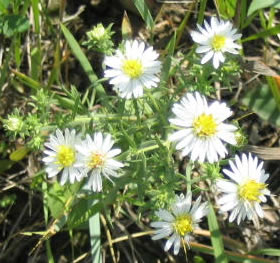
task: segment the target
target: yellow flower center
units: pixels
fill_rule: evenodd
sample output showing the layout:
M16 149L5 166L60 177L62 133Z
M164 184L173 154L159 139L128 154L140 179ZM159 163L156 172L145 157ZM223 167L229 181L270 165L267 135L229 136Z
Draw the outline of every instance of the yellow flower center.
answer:
M177 217L174 224L175 231L181 236L185 236L188 233L193 231L192 220L191 216L187 214L186 215L182 215Z
M124 61L123 68L124 73L130 77L133 78L139 78L143 73L143 68L142 64L139 60L135 60L131 59L132 60L128 60Z
M75 150L70 147L65 145L60 145L59 148L57 156L57 163L63 167L68 167L72 165L75 162L76 158Z
M101 154L97 153L93 153L90 158L90 160L88 164L89 166L90 167L94 169L99 167L103 165L104 163L104 156Z
M194 132L195 132L197 136L202 137L209 137L213 135L217 132L217 124L212 115L213 114L206 115L208 114L203 113L194 120L193 125Z
M214 35L213 39L212 40L212 47L215 51L219 51L225 46L226 38L225 36L218 35Z
M260 192L266 188L266 184L262 183L259 183L254 180L248 180L247 182L239 187L239 197L244 200L251 201L249 202L256 201L260 202L259 196L263 193Z

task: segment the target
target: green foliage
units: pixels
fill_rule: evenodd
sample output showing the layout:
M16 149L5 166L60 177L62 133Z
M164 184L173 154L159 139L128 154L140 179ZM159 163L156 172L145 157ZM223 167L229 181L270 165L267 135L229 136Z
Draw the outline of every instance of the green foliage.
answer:
M263 248L265 249L260 249L250 252L253 254L259 255L274 256L280 257L280 249L268 248Z
M2 0L0 3L0 11L3 15L6 11L7 13L7 10L11 1L12 0Z
M23 90L20 110L16 109L1 120L9 143L20 141L25 145L13 151L7 151L2 141L0 152L4 159L0 161L0 172L5 172L15 164L22 164L30 153L38 157L38 163L42 156L43 145L50 133L59 128L74 128L83 136L98 131L109 132L122 152L117 159L126 165L120 173L120 178L114 178L113 183L103 179L103 192L93 193L83 189L84 179L81 183L61 185L45 179L44 169L40 170L31 180L30 189L43 192L44 198L44 209L46 226L48 226L50 217L54 219L55 232L67 229L71 231L79 227L89 227L91 235L91 243L96 262L100 262L100 228L99 217L101 213L106 213L109 217L118 210L124 217L128 216L123 206L127 203L131 206L139 219L144 215L152 219L154 211L171 206L177 193L192 189L192 193L203 192L213 194L210 190L217 179L222 177L221 171L222 165L227 164L228 159L212 164L207 163L191 162L186 158L182 159L168 139L173 129L168 120L172 116L171 107L187 92L197 91L213 99L221 92L223 100L231 96L238 81L242 81L241 77L242 71L237 56L228 56L226 62L216 71L211 64L201 65L194 48L180 42L187 26L191 31L190 10L184 14L184 19L171 38L163 41L163 47L160 51L162 64L159 87L146 91L142 98L127 100L117 97L110 87L102 84L108 79L98 78L87 56L89 49L108 55L114 54L112 23L106 28L101 24L97 24L91 31L87 32L87 40L82 43L87 49L82 48L69 29L73 28L62 19L58 29L50 22L48 17L42 20L42 15L47 15L40 8L40 0L20 1L2 0L0 4L0 31L10 44L3 43L5 49L9 46L9 53L4 54L1 71L0 86L19 87ZM203 245L191 248L199 252L214 255L216 262L227 262L231 260L238 262L267 262L262 258L253 255L279 256L279 249L262 249L251 252L250 256L224 250L223 238L214 209L211 204L208 219L212 248ZM267 78L268 85L263 85L247 91L241 102L263 119L277 126L280 124L278 87L272 78ZM77 60L91 83L85 88L73 83L63 72L70 64L67 49L61 50L67 43L73 56L70 61ZM248 11L250 18L246 21L246 1L241 1L241 28L255 19L255 11L269 7L279 7L279 1L263 1L253 0ZM243 42L269 37L280 32L280 25L272 26L273 12L267 20L260 10L260 17L263 31L244 38ZM233 19L237 14L238 9L237 0L216 0L217 12L224 19ZM155 22L145 0L132 0L150 33L155 29ZM231 154L245 146L247 142L245 131L239 128L235 135L238 142L237 146L229 150ZM42 47L42 26L46 26L45 39L50 35L56 39L48 52ZM196 22L202 24L207 7L207 0L201 0L200 4ZM17 196L7 195L0 200L0 206L6 208L14 203ZM22 34L30 29L31 39L28 52L24 49ZM33 10L34 29L30 27L29 19L25 16L26 10ZM48 261L54 262L50 244L47 243ZM201 256L195 256L194 262L206 262ZM125 44L121 42L120 49ZM237 120L233 123L238 126Z
M264 120L270 122L275 125L279 126L280 124L280 114L279 109L268 85L261 85L263 86L258 86L249 90L245 95L242 100L242 103L246 105L246 106L257 114Z
M236 8L237 0L216 0L215 2L219 13L221 16L227 19L234 17Z
M219 228L218 222L216 217L215 212L212 205L210 203L209 206L209 210L208 219L209 229L211 233L211 242L214 249L215 261L217 263L225 263L229 262L228 259L228 258L224 251L224 246L222 236L220 231Z
M98 78L94 72L88 60L81 49L78 43L68 29L62 24L61 23L61 28L64 35L73 53L76 57L80 63L88 77L93 86L96 90L97 94L102 98L104 98L105 92L103 86L99 83L98 82Z
M2 16L0 19L0 33L4 34L7 37L11 37L17 33L21 33L27 31L30 25L27 17L25 17L18 15L5 15L7 16Z
M276 35L280 33L280 25L276 25L278 26L272 27L270 28L262 31L258 33L252 35L246 38L243 38L241 41L242 43L255 40L257 39L270 37L271 36Z
M254 12L260 9L267 8L280 8L280 1L278 0L265 0L267 1L259 0L253 0L250 4L248 11L248 16L252 15Z
M62 186L57 182L56 182L48 189L47 196L47 203L53 217L57 219L61 218L69 207L66 207L67 202L72 198L76 197L78 191L80 186L81 185L77 184Z
M18 197L14 194L10 194L8 195L4 195L0 200L0 206L1 208L5 208L12 205L16 200L17 198Z
M146 3L145 0L133 0L133 2L135 6L139 12L141 16L145 22L148 29L152 30L154 26L154 22L152 16Z

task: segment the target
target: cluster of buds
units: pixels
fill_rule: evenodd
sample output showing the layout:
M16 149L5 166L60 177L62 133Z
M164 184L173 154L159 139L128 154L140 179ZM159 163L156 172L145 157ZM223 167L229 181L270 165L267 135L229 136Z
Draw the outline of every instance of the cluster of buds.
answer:
M113 24L111 24L106 28L100 23L95 26L89 31L87 33L88 40L82 43L85 45L90 49L103 53L107 55L111 55L113 52L114 48L114 44L111 39L111 36L115 33L111 31L111 29Z

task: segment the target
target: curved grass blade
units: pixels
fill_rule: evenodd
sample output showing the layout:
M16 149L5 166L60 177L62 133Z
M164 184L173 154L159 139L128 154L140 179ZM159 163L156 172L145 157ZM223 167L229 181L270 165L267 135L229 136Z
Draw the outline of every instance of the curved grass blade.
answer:
M215 262L218 263L228 263L228 258L226 254L225 254L223 241L222 236L220 232L216 216L212 205L210 203L209 206L209 210L208 219L209 229L211 233L211 242L214 249Z
M96 89L97 93L100 97L105 97L106 99L105 92L103 87L99 82L97 86L96 83L98 80L98 78L94 72L92 67L91 67L90 63L83 52L80 46L69 30L62 24L61 23L61 28L64 35L73 53L80 63L86 74L87 74L90 81L93 84Z
M145 22L148 29L152 30L154 26L154 22L152 16L146 3L145 0L133 0L133 2L135 6L139 12L141 16Z

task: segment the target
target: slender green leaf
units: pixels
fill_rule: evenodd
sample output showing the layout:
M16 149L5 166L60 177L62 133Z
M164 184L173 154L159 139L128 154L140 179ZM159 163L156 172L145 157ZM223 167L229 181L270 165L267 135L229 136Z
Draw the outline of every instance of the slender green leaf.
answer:
M48 225L48 221L49 213L47 202L47 195L48 187L46 181L43 181L42 183L43 201L43 207L45 223L46 227ZM48 263L52 263L56 262L54 260L53 253L52 253L50 239L46 240L46 246L48 261ZM44 232L43 235L45 234Z
M162 71L161 76L161 82L165 84L168 80L170 72L171 65L172 59L172 55L174 54L176 42L176 31L173 36L170 40L166 48L167 55L163 63Z
M133 0L135 6L139 12L141 16L145 22L148 29L152 30L154 26L154 22L152 16L146 3L145 0Z
M260 9L267 8L269 7L280 8L280 0L253 0L250 5L248 11L248 16L250 16L252 14L256 11Z
M241 40L241 42L245 42L255 40L260 38L264 38L269 37L273 35L275 35L279 33L280 33L280 25L278 25L274 27L268 29L252 35L248 37Z
M94 72L92 67L91 67L90 63L83 52L80 46L69 30L62 24L61 23L61 28L64 35L73 53L80 63L85 72L88 76L89 79L92 84L94 84L98 95L102 97L103 96L105 95L105 91L103 87L99 82L98 85L95 85L98 80L98 78Z
M40 34L40 19L39 4L39 0L31 0L31 2L33 13L34 22L35 26L35 30L36 34Z
M251 252L250 253L258 255L260 255L275 256L280 257L280 249L272 248L267 248L263 249L259 249Z
M39 79L41 66L41 54L40 50L36 47L32 49L31 54L31 73L32 79L37 80Z
M92 263L102 263L101 250L101 242L100 237L101 239L100 222L100 217L99 213L94 214L89 220L89 229L90 237L91 249L92 259ZM89 210L96 202L96 200L90 200L88 204Z
M231 262L240 262L245 263L249 262L252 263L275 263L277 262L267 259L263 258L248 254L241 254L229 251L225 251L226 254ZM214 250L212 247L192 242L191 245L192 250L207 254L212 255L214 254Z
M197 22L198 24L202 24L203 22L206 8L207 0L201 0L200 3L199 8L199 12Z
M20 82L26 85L31 88L36 90L42 88L42 85L37 81L20 72L13 70L12 71L18 78Z
M214 249L215 262L218 263L226 263L228 262L228 258L224 251L224 246L222 236L220 232L219 227L215 213L215 212L211 204L209 204L209 210L208 219L209 229L211 233L211 242Z

